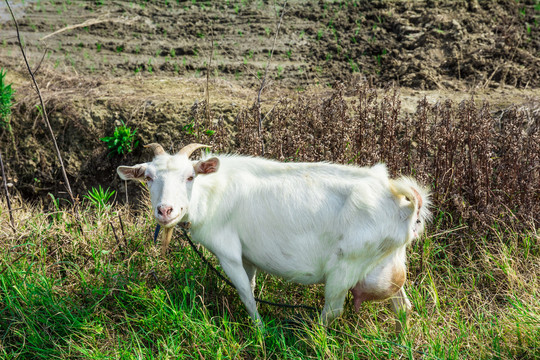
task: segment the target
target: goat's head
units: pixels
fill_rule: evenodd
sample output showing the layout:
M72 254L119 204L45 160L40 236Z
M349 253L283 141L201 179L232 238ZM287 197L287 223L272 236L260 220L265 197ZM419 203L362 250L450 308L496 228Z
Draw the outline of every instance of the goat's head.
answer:
M210 146L195 143L185 146L177 154L171 155L167 154L161 145L154 143L145 146L154 150L154 161L133 166L120 166L116 169L120 177L125 180L136 180L145 181L149 187L153 211L157 220L162 226L171 227L175 225L187 214L193 186L196 176L216 172L219 167L219 161L216 157L194 163L189 160L190 155L197 149Z

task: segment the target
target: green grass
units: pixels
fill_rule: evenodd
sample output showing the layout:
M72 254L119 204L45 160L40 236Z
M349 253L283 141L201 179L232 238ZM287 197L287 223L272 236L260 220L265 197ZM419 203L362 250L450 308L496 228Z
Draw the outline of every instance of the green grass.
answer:
M6 205L2 198L0 209L0 326L0 358L10 359L119 358L171 359L180 358L208 359L229 358L285 359L310 358L350 359L403 358L477 359L536 358L540 355L540 312L539 271L540 255L538 236L533 231L517 233L506 224L498 224L494 237L477 237L471 232L442 232L449 229L439 229L436 220L428 230L428 236L414 243L409 250L409 278L406 287L414 308L409 325L398 338L393 332L394 319L387 303L367 303L356 313L348 302L344 315L329 330L310 324L309 319L293 326L294 311L259 305L266 327L263 333L254 327L236 293L214 275L176 235L166 260L159 258L159 248L152 243L152 233L155 223L146 209L129 209L118 205L99 210L92 205L81 209L80 219L51 205L50 210L25 204L15 198L16 234L10 229ZM303 286L286 283L272 276L259 274L257 295L268 300L307 304L322 308L323 286Z

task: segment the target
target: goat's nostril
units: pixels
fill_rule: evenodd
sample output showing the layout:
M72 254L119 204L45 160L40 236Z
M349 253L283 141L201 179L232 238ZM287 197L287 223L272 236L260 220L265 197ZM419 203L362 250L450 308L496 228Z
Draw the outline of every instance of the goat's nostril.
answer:
M170 206L158 206L157 209L158 215L165 217L169 216L172 212L173 208Z

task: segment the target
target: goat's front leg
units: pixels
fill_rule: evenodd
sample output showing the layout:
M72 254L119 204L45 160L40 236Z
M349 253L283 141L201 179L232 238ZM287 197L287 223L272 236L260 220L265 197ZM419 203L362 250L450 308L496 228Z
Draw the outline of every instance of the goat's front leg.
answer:
M218 237L214 237L211 241L205 241L204 243L217 257L224 271L237 290L241 300L244 304L250 316L260 328L263 324L261 318L257 310L256 303L253 295L251 282L254 275L254 271L248 275L244 266L242 256L242 248L240 240L237 234L229 231L222 231Z
M240 255L238 258L229 256L218 256L221 266L237 290L240 297L251 317L260 328L263 324L257 309L256 304L252 291L250 280L242 264L242 260Z

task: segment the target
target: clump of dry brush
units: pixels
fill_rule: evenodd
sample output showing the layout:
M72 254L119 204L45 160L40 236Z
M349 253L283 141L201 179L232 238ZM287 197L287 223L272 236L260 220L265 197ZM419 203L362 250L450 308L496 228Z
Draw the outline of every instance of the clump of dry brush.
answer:
M526 108L511 107L497 114L491 111L488 104L478 104L472 99L457 104L449 100L430 104L425 98L418 103L416 114L407 114L401 111L401 103L396 88L378 92L360 81L347 86L340 83L326 93L299 95L281 98L272 108L263 111L257 102L253 107L241 110L237 115L234 131L226 132L220 122L210 121L205 110L194 114L201 126L215 129L215 135L207 139L217 151L230 151L279 159L283 161L329 161L347 164L369 165L384 161L392 174L411 174L433 188L435 206L444 214L449 214L440 225L447 226L463 221L477 229L486 229L500 221L537 227L539 221L540 205L540 111L538 105ZM262 128L258 125L260 118L264 119Z

